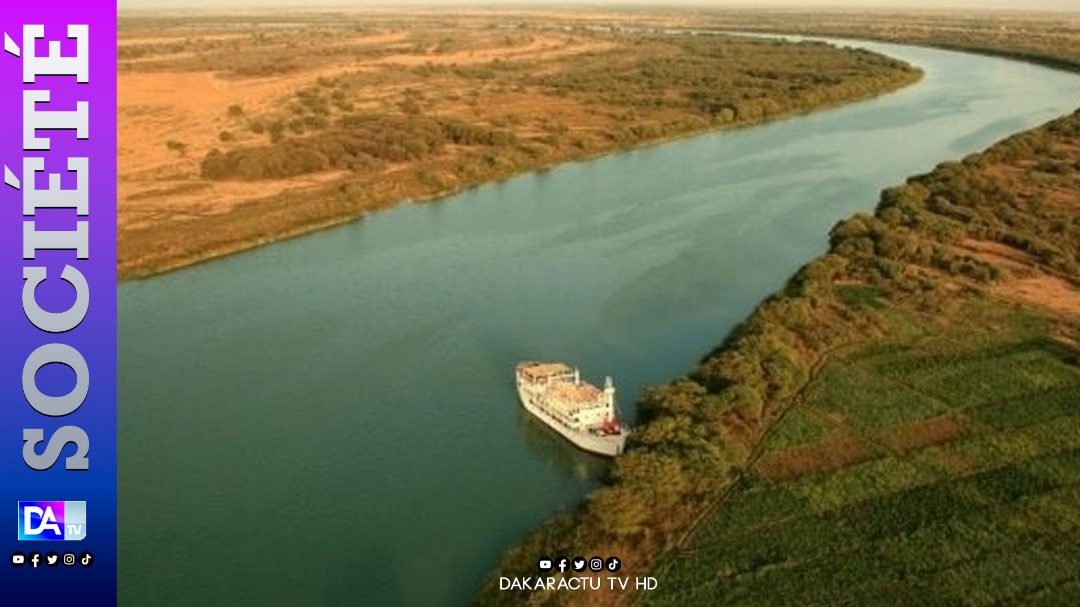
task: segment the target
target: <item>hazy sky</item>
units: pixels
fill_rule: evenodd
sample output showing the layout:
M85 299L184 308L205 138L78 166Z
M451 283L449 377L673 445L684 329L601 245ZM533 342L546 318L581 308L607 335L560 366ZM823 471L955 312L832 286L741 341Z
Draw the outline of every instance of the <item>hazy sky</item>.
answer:
M760 7L793 8L825 7L838 8L901 8L1006 9L1080 11L1080 0L755 0L520 0L409 0L405 1L383 0L118 0L119 9L190 8L207 8L300 7L390 7L403 5L496 7L500 6L517 7L531 4L544 5L588 5L592 6L647 5L737 7L755 6Z

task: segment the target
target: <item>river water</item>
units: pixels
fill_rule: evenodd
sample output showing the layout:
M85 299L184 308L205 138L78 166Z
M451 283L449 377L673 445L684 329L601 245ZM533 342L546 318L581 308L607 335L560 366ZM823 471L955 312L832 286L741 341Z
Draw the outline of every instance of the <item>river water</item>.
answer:
M405 205L345 226L144 281L123 283L119 290L120 604L143 607L162 605L464 605L505 550L553 512L574 506L605 472L605 463L577 451L522 413L513 390L512 367L520 359L558 359L577 364L590 381L613 375L626 414L642 388L686 372L762 299L803 263L825 250L828 229L843 217L874 208L881 189L1080 106L1080 77L1003 59L882 44L862 45L923 67L924 81L879 99L738 131L706 135L523 176L424 205Z

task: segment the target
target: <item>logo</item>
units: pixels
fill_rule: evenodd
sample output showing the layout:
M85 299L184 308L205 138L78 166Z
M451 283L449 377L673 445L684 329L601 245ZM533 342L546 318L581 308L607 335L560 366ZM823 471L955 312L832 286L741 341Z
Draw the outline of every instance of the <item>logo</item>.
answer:
M18 505L19 521L19 541L80 541L86 537L86 501L19 501Z
M589 567L592 572L600 572L604 567L604 562L602 558L597 556L595 556L590 559L589 563Z
M91 552L81 552L79 560L80 564L84 567L89 567L93 564L94 558Z
M50 552L45 555L45 562L48 567L56 567L59 563L60 556L55 552Z
M31 552L29 555L29 559L31 563L32 568L38 568L41 561L41 554L37 552Z
M65 567L71 567L75 565L76 561L76 555L71 552L66 552L63 556L63 563Z
M615 572L619 571L621 567L621 563L618 557L609 557L606 562L606 567L608 571Z
M585 570L586 566L586 561L584 557L574 557L572 564L572 567L575 572L581 572Z
M558 561L558 570L561 572L565 572L567 568L568 561L565 557L560 557Z
M541 557L538 562L538 568L540 571L547 572L551 571L552 567L552 562L550 558L546 557Z
M26 559L25 555L21 552L14 552L11 556L11 561L12 565L16 567L21 567L25 565Z

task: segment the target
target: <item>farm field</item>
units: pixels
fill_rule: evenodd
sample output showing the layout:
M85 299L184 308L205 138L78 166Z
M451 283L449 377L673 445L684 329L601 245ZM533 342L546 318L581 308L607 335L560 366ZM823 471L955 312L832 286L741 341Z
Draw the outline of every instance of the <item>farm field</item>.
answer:
M1059 598L1080 583L1080 359L1075 344L1046 337L1053 320L976 297L959 308L957 319L944 330L937 319L926 319L875 300L906 335L860 347L830 360L765 439L763 450L733 497L702 524L692 541L663 559L652 573L665 581L662 589L640 595L642 605L818 603L893 604L909 603L986 605Z

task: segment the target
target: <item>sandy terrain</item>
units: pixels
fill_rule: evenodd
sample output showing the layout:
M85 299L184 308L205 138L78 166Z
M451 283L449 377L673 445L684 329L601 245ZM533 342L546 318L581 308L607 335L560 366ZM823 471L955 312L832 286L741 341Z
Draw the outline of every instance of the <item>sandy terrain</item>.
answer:
M1035 258L1021 251L1000 243L966 239L960 243L960 249L1005 271L1002 276L989 290L994 295L1014 301L1037 306L1059 314L1080 317L1080 290L1063 276L1038 263Z
M443 53L400 53L372 58L361 55L316 68L271 77L237 78L206 71L121 71L118 75L118 207L120 227L135 227L171 214L180 217L218 212L253 199L264 198L286 189L321 186L342 176L338 171L298 179L266 180L255 183L208 181L199 178L199 163L209 150L229 148L218 139L222 131L234 132L238 144L263 139L248 132L242 121L227 116L229 106L240 106L247 116L273 111L287 102L298 90L324 78L427 64L464 66L518 58L541 59L607 49L610 43L561 35L541 35L525 43ZM359 35L335 42L365 48L400 48L409 38L409 32L395 31ZM193 40L228 40L244 38L247 34L191 35L187 36L144 36L124 39L123 45L155 44ZM121 63L136 64L193 55L193 50L135 58ZM357 93L358 100L376 99L398 89L394 87ZM506 95L506 103L499 106L508 111L522 109L522 99L508 99L514 95ZM168 145L168 141L183 145L183 150Z
M179 180L161 180L149 182L134 181L125 184L129 192L122 202L122 222L127 229L145 227L169 219L178 219L224 213L234 206L248 200L263 198L291 189L308 189L330 183L344 176L344 171L329 171L322 173L286 179L269 179L256 182L213 182L195 179ZM153 184L154 189L145 189L148 184Z
M990 292L1005 298L1029 304L1047 309L1058 314L1080 318L1080 290L1061 278L1045 275L1006 281L992 287Z
M1022 274L1029 274L1036 269L1037 261L1028 254L1001 243L969 239L965 239L958 244L961 251L970 254L974 257L990 264Z
M215 34L204 33L192 35L179 34L166 36L149 36L119 37L117 41L118 47L146 45L151 45L181 43L189 40L208 41L220 41L240 39L250 36L248 33L238 32L237 33Z

